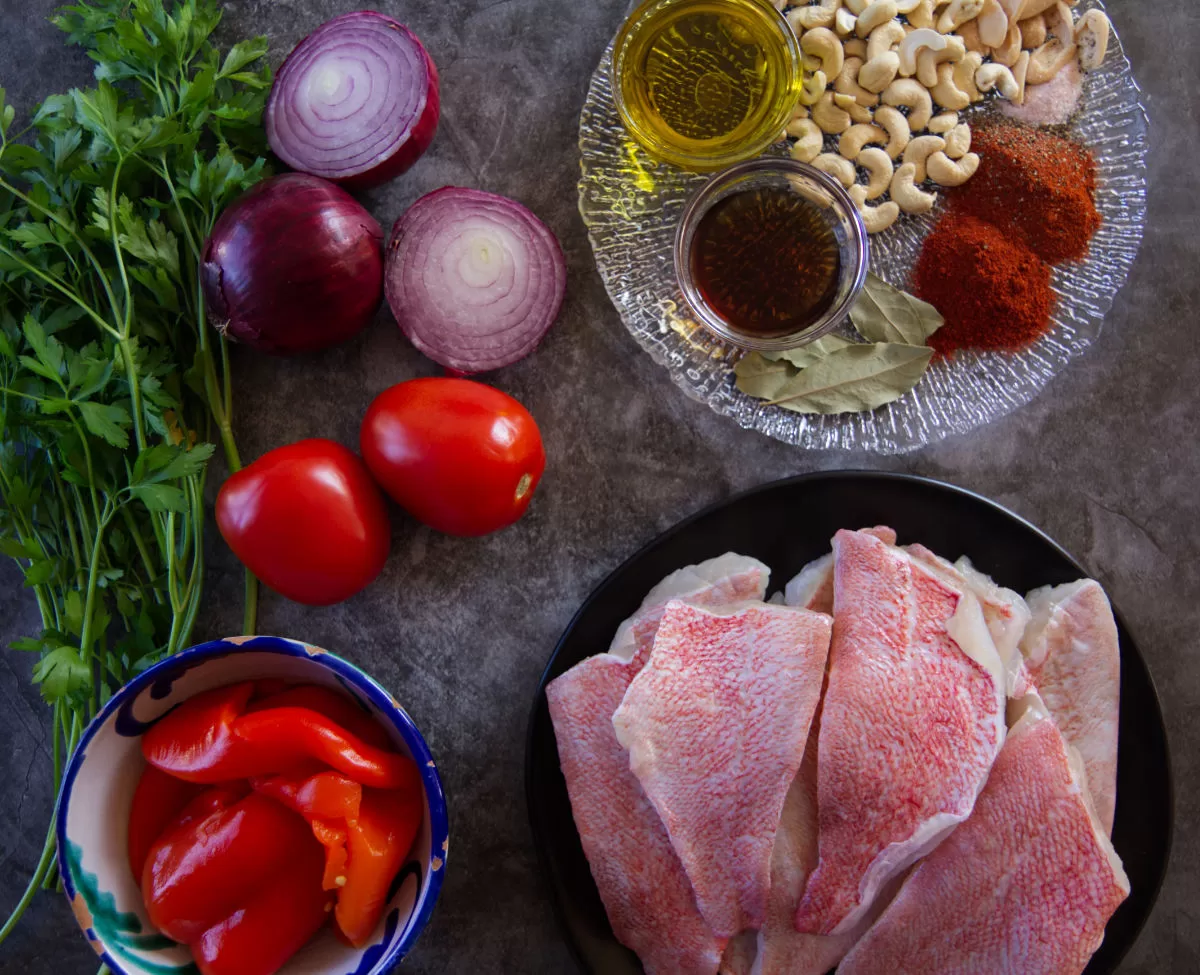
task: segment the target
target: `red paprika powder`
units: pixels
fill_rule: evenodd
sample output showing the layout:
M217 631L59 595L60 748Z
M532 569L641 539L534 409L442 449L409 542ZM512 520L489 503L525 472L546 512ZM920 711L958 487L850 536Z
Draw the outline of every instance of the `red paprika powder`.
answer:
M1055 297L1050 287L1050 267L1028 248L997 227L978 218L952 210L941 219L926 240L913 276L916 296L936 306L946 322L928 341L939 355L948 355L961 348L1015 351L1028 346L1046 331Z

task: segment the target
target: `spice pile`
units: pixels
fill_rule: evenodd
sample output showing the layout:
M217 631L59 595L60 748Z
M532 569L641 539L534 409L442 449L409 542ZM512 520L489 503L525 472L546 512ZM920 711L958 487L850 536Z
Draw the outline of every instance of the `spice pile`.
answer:
M939 309L946 323L929 341L939 354L948 356L961 349L1018 351L1029 346L1048 330L1055 299L1050 286L1051 266L1084 258L1101 219L1095 205L1096 172L1093 158L1086 149L1061 137L1008 121L993 120L977 129L974 141L983 161L972 184L950 195L948 208L925 243L914 274L915 293Z

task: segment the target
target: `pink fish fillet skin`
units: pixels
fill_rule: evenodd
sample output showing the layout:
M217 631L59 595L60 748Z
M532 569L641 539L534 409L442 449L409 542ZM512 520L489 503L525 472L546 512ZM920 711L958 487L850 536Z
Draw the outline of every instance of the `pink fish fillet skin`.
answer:
M751 975L756 955L756 933L747 931L729 940L719 970L719 975Z
M969 814L1004 738L1005 680L1002 664L974 594L952 587L895 548L865 532L840 531L835 537L835 621L818 752L819 859L794 918L797 930L815 934L843 934L856 929L888 882L931 850Z
M1106 833L1111 834L1115 814L1120 696L1120 656L1118 635L1111 607L1101 585L1090 578L1058 587L1035 590L1027 596L1034 616L1021 645L1032 680L1068 743L1081 754L1086 771L1087 784L1100 821Z
M1053 720L1037 703L1014 725L969 819L917 866L887 910L839 966L837 975L923 975L952 972L956 975L1079 975L1102 942L1106 923L1129 892L1129 882L1105 832L1096 821L1082 782L1082 769Z
M831 552L810 562L802 568L800 572L787 583L785 590L785 604L833 615L834 582L833 556ZM877 537L889 545L896 544L896 532L885 525L863 530Z
M547 685L547 696L576 827L616 938L638 954L648 975L716 975L725 941L716 937L700 915L691 886L660 819L630 770L628 754L617 740L611 719L628 687L647 659L666 601L677 596L722 605L732 601L763 598L770 571L758 561L730 554L671 574L650 593L637 613L619 631L611 651L586 659Z
M663 614L648 663L631 684L613 718L618 740L630 751L630 766L661 818L691 883L702 915L718 936L729 937L760 927L765 917L770 879L770 856L786 793L797 772L821 690L832 622L827 616L791 607L760 603L711 609L673 600Z

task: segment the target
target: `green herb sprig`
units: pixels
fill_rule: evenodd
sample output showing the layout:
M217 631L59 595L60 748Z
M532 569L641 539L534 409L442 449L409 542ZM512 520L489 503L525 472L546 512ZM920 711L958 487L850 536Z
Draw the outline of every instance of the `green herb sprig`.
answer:
M61 9L53 21L96 62L97 87L46 97L23 132L0 88L0 552L17 559L40 610L43 631L12 646L39 655L33 675L52 711L54 783L87 722L120 685L161 656L187 646L200 604L203 572L204 484L206 465L218 437L231 471L242 467L233 436L229 356L223 338L207 326L199 270L201 249L223 207L266 174L261 116L270 82L265 38L242 41L223 54L210 39L221 18L216 0L92 0ZM29 888L0 932L2 942L40 886L53 882L53 824ZM244 626L254 633L257 584L248 575Z

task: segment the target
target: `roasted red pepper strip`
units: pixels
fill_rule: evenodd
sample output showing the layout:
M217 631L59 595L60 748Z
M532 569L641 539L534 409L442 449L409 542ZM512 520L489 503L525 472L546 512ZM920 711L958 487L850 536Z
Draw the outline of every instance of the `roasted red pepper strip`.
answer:
M340 773L329 770L317 762L309 762L290 772L274 776L253 777L249 783L255 791L272 798L296 812L309 822L315 819L344 820L357 818L362 796L362 786Z
M325 864L322 880L322 887L326 890L336 890L346 883L346 869L348 860L347 835L344 822L339 825L318 819L312 821L311 826L314 835L325 849Z
M340 889L334 913L338 928L354 947L361 947L369 941L386 907L388 889L406 859L423 819L423 800L420 790L386 790L364 789L359 818L347 826L348 859L345 884Z
M169 828L152 847L143 871L142 890L150 921L164 934L187 945L247 903L269 879L309 849L323 862L323 852L303 819L272 800L254 793L236 800L236 792L224 787L206 792L191 804L176 826Z
M140 883L144 865L151 848L162 833L175 822L186 806L204 790L204 786L184 781L163 772L151 765L144 768L133 796L128 828L128 853L130 868L136 880Z
M148 763L169 774L189 781L212 784L245 776L222 774L218 771L223 763L231 760L233 752L242 748L233 731L234 721L244 710L254 690L254 682L244 682L201 693L177 706L156 722L142 737L142 752Z
M332 896L321 888L323 861L319 846L313 841L298 851L293 860L271 876L263 886L220 922L206 930L192 945L193 956L202 975L273 975L311 938L330 916Z
M332 689L317 685L301 685L283 688L272 694L264 695L261 681L258 693L246 709L246 714L278 707L303 707L323 715L369 744L379 748L388 749L391 743L383 727L352 700Z

